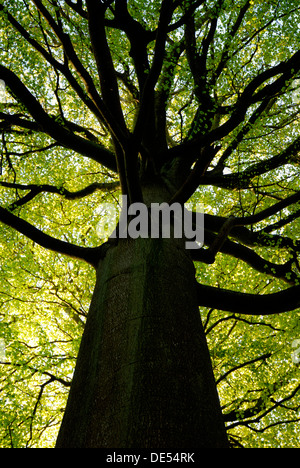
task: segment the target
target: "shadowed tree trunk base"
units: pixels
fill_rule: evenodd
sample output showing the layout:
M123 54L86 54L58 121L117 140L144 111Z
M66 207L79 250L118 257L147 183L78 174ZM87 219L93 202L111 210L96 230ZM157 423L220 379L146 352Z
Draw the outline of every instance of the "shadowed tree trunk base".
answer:
M181 242L170 239L120 240L118 245L109 249L105 258L99 265L96 285L80 349L73 381L64 418L57 441L57 448L194 448L229 448L210 360L198 308L193 265Z

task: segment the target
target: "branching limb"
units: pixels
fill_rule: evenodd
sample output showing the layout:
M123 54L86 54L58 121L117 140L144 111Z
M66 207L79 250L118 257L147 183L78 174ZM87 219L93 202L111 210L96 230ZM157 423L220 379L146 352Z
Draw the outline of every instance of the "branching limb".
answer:
M100 96L98 92L92 77L87 70L79 58L69 35L64 31L60 23L57 23L45 6L40 0L33 0L38 10L44 17L64 48L64 52L76 70L85 86L88 94L97 108L103 123L103 120L110 130L112 135L121 143L125 138L125 131L119 120L115 120L114 110L112 113L109 107L108 107ZM93 5L97 4L93 1ZM102 3L96 2L100 5Z
M88 14L87 13L83 8L82 0L78 0L75 4L72 0L65 0L65 3L70 7L83 18L86 19L88 18Z
M199 182L206 171L210 163L214 158L219 149L208 146L209 147L202 148L200 152L200 156L190 173L182 185L174 195L169 203L179 203L183 204L187 202L199 186Z
M299 279L296 273L291 269L294 262L293 258L284 264L276 264L264 259L253 250L240 244L227 239L220 248L219 251L224 254L229 255L244 262L256 271L257 271L263 274L267 274L275 278L280 279L291 285L295 285ZM210 249L196 249L198 250L193 250L191 254L194 261L199 261L208 264L213 264L215 260L215 255L212 255ZM205 245L212 246L216 241L217 236L212 232L205 230Z
M147 121L147 117L149 113L154 115L153 111L155 102L154 97L154 89L162 69L164 60L168 26L171 20L175 6L172 0L163 0L161 6L160 17L156 34L156 38L154 54L154 58L143 89L141 99L141 103L134 131L134 135L135 143L138 147L142 141L143 135L145 128L144 122Z
M55 59L50 49L47 50L35 39L29 33L13 16L8 10L5 15L7 19L16 30L25 40L29 44L40 53L43 58L52 66L56 73L58 72L62 73L73 89L84 103L91 111L96 116L98 120L103 122L104 117L101 112L103 108L100 97L94 85L91 77L83 67L78 59L77 67L74 65L77 70L82 81L86 88L87 93L85 93L70 69L67 62L62 63ZM62 45L67 48L66 38L53 19L51 23L56 28L56 32L61 31L60 38L65 41ZM4 7L0 5L0 12ZM48 13L48 17L52 17ZM70 60L72 62L72 54Z
M91 141L89 141L71 132L61 125L47 114L41 105L19 78L14 73L4 66L0 64L0 78L2 78L11 92L26 108L41 129L61 145L73 150L102 164L111 170L116 171L115 157L111 152L102 146Z
M110 112L113 118L117 122L120 129L125 136L127 131L121 106L120 101L117 79L110 51L107 40L104 17L106 9L105 3L93 0L86 0L89 29L92 47L97 66L101 86L102 96L105 106L110 109ZM123 140L120 141L120 135L115 135L122 147Z
M206 238L205 243L209 242L210 248L207 252L199 255L199 260L208 263L213 263L216 255L218 251L225 252L231 249L232 253L241 250L249 250L240 245L227 241L227 237L229 236L247 245L253 246L274 247L275 244L278 248L287 248L295 253L300 251L300 242L276 235L271 235L262 231L257 233L249 231L245 226L258 223L277 213L283 209L300 201L300 191L291 196L258 213L251 216L235 218L234 217L226 218L215 216L205 215ZM282 266L274 266L270 267L276 272L278 268L282 269ZM292 272L285 271L285 275L294 276ZM257 255L252 251L250 258ZM218 233L214 239L212 232ZM249 258L248 254L245 258ZM295 219L292 216L291 220Z
M241 9L236 21L233 26L231 30L228 34L228 38L225 43L223 49L223 50L219 64L214 74L213 81L216 82L216 81L222 72L228 61L230 57L229 56L229 50L232 43L240 27L249 8L251 4L251 0L247 0L245 4Z
M0 182L0 186L17 190L30 191L25 196L12 203L9 207L10 212L14 211L17 208L23 206L34 199L38 195L42 193L50 193L59 195L69 200L75 200L83 198L90 195L94 193L98 190L103 191L108 191L113 190L120 186L118 182L104 183L94 183L78 191L72 192L62 187L61 188L46 184L37 185L33 184L24 185L22 184L4 182Z
M129 134L125 121L121 105L117 77L107 39L105 24L105 14L108 2L96 2L93 0L86 0L89 30L93 52L97 66L100 83L103 102L111 117L108 122L113 137L118 168L123 194L130 194L132 186L126 172L126 153ZM128 157L133 158L132 153Z
M258 213L251 216L235 218L231 223L231 227L243 226L256 224L276 214L283 209L299 202L300 200L300 192L296 192L296 193L289 197Z
M225 222L219 232L215 239L211 245L208 251L208 253L214 261L216 255L222 248L227 239L228 236L233 226L233 225L235 218L231 215Z
M79 246L54 238L49 235L44 233L26 221L14 215L4 208L0 207L0 221L8 226L13 228L39 245L54 252L85 261L95 267L96 267L101 257L103 251L102 246L98 248L87 248Z
M234 227L230 232L230 237L238 242L251 247L264 247L271 248L288 249L296 252L300 252L300 240L292 240L291 238L273 234L274 235L269 234L263 230L255 232L243 226L239 227ZM209 231L216 233L218 233L228 218L214 215L205 214L204 217L205 228Z
M201 132L192 139L177 147L169 150L169 155L183 157L187 154L199 154L199 149L221 140L228 135L240 125L244 121L247 111L252 104L266 100L269 101L274 97L283 92L290 83L294 76L296 77L300 69L300 51L297 51L289 60L280 63L264 71L256 76L245 88L237 102L232 108L231 115L225 123L205 134ZM264 84L278 75L280 76L271 84Z
M225 162L230 156L233 152L243 140L253 127L253 126L260 118L266 111L270 107L272 100L271 98L264 100L256 110L252 114L248 121L238 133L237 135L224 152L222 156L219 160L217 165L215 171L219 173L222 172L225 167Z
M193 15L197 8L199 8L204 2L205 4L205 0L197 0L189 3L185 6L179 4L183 3L179 0L176 2L185 9L182 17L179 20L172 24L168 27L168 32L171 32L185 25L191 16Z
M155 148L154 152L158 154L157 161L160 166L163 164L160 155L167 150L168 146L167 141L167 104L169 99L178 61L185 47L183 39L181 42L170 46L166 54L166 58L162 73L158 83L155 98L155 129L156 141L152 143L152 147L155 142Z
M212 243L209 249L208 254L211 258L211 263L213 263L216 255L222 248L230 233L234 227L250 225L256 224L273 215L292 204L297 203L300 199L300 192L295 194L260 212L251 216L240 218L236 218L232 216L225 220L216 237Z
M35 193L36 195L40 193L49 193L56 194L60 195L69 200L73 200L80 199L87 196L92 194L98 190L106 192L115 189L119 187L119 182L95 183L91 184L83 189L73 192L70 191L62 187L61 188L57 187L47 184L35 185L37 184L29 184L27 185L14 183L4 182L0 182L0 186L13 189L20 190L30 191Z
M47 371L37 369L33 367L28 364L26 364L26 368L34 372L32 373L38 373L45 376L50 377L50 378L52 382L56 381L60 383L62 385L66 387L70 387L71 386L71 382L64 379L60 377L58 377L51 373ZM4 361L0 361L1 366L2 365L16 367L20 367L20 368L25 364L22 364L14 362Z
M251 419L255 416L257 416L265 411L269 407L271 402L275 402L272 396L278 389L279 391L282 387L282 382L276 382L263 392L263 393L260 397L253 401L254 405L247 409L241 411L239 407L236 408L227 413L224 414L224 420L227 422L231 422L238 421L243 423L243 421ZM287 400L292 399L295 394L295 390L293 390ZM233 368L232 372L239 369L240 365L235 368ZM273 356L271 354L270 356L266 356L266 358Z
M288 164L299 164L300 160L299 154L300 150L300 138L297 138L294 142L281 152L273 157L251 165L246 169L238 173L234 173L229 175L219 175L219 171L223 171L225 161L235 147L231 147L225 151L216 168L216 170L206 173L206 175L200 179L200 185L214 185L226 189L241 189L248 188L250 183L253 178L264 174ZM236 145L239 143L236 140Z
M247 366L255 363L260 361L264 361L272 356L273 355L270 353L264 354L263 355L253 359L245 362L234 367L229 370L215 381L217 385L224 380L232 373L242 368L247 367Z
M146 30L140 23L131 16L128 10L127 0L115 0L115 18L112 23L108 23L116 28L123 30L126 34L130 42L131 47L130 54L134 62L137 77L139 85L140 95L142 94L150 68L148 57L147 46L150 41L155 39L155 32Z
M229 429L239 426L245 426L254 431L258 433L262 433L268 429L275 426L282 424L286 424L294 422L298 422L300 419L298 418L293 419L285 421L281 421L273 423L267 426L257 429L249 425L260 423L262 419L269 414L275 409L282 406L286 402L292 400L300 390L300 385L299 385L291 391L287 396L279 401L269 398L269 401L272 402L272 405L266 405L266 402L261 399L258 400L255 407L251 409L253 410L251 415L251 410L248 410L242 421L238 420L226 427ZM297 411L298 407L294 409Z
M300 286L298 285L277 293L264 295L249 294L232 291L199 284L197 282L198 300L199 306L212 308L239 314L242 314L256 316L261 316L278 314L298 309L300 306Z
M292 214L286 217L275 223L269 225L256 233L257 235L261 234L262 236L277 230L291 223L297 219L300 218L300 210L297 210ZM296 240L295 245L296 246L297 245L297 241Z
M9 133L13 132L12 127L18 127L34 131L35 132L43 132L41 126L36 122L25 119L25 116L21 114L8 114L0 111L0 128ZM64 118L64 126L72 132L78 133L84 135L86 138L88 140L99 144L97 136L95 136L93 132L98 133L102 136L106 136L105 135L93 129L91 129L70 121ZM48 114L51 119L55 120L57 116L50 114Z

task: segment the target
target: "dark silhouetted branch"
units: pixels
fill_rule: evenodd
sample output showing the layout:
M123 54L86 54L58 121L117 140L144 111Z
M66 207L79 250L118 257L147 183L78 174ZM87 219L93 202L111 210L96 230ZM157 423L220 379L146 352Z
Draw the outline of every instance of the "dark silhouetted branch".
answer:
M235 313L256 316L272 315L295 310L300 307L300 286L298 285L277 293L264 295L249 294L227 290L199 284L197 282L198 298L198 302L199 306L213 308Z
M39 245L49 250L78 259L83 260L96 267L101 257L102 250L101 247L97 248L87 248L79 246L54 238L49 235L44 233L26 221L14 215L4 208L0 207L0 222L1 222L13 228Z
M48 115L41 105L17 76L7 68L0 64L0 76L5 82L7 86L15 97L25 106L28 111L44 132L50 136L61 145L73 150L82 155L94 160L110 169L116 172L116 164L114 154L102 146L92 141L87 140L77 135L70 131Z

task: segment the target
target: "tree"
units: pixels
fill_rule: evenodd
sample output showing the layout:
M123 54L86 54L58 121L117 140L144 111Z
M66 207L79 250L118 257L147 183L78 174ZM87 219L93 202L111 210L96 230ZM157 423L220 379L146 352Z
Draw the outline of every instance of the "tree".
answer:
M145 2L120 0L18 0L0 2L2 28L0 33L2 102L0 110L1 147L1 329L1 392L4 397L1 438L3 446L52 446L68 397L56 447L210 448L249 446L292 446L299 439L298 318L300 304L298 219L299 215L299 91L300 86L299 11L298 1L166 0ZM204 248L185 249L185 238L124 235L119 226L100 243L101 215L106 219L103 202L116 204L120 193L126 197L130 224L136 204L204 204ZM190 218L196 226L200 215L193 212Z

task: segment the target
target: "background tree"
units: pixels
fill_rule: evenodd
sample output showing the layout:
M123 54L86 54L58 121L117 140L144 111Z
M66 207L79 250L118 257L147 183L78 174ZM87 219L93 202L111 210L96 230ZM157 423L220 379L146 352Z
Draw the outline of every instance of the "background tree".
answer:
M211 369L212 364L231 447L296 447L299 439L299 387L298 354L300 290L299 281L299 110L300 66L298 1L165 0L149 2L129 1L18 0L1 2L0 71L2 103L0 109L1 152L1 285L0 290L1 400L1 446L6 447L53 447L70 387L83 328L85 332L72 389L58 445L173 447L218 446L227 446ZM101 202L118 202L118 194L127 194L129 201L204 202L205 216L205 248L191 251L197 276L180 242L150 238L100 244ZM210 360L197 311L199 305L210 354ZM97 279L88 321L85 327L97 269ZM79 427L70 441L70 427ZM88 427L100 429L101 439ZM98 414L106 416L100 425Z

